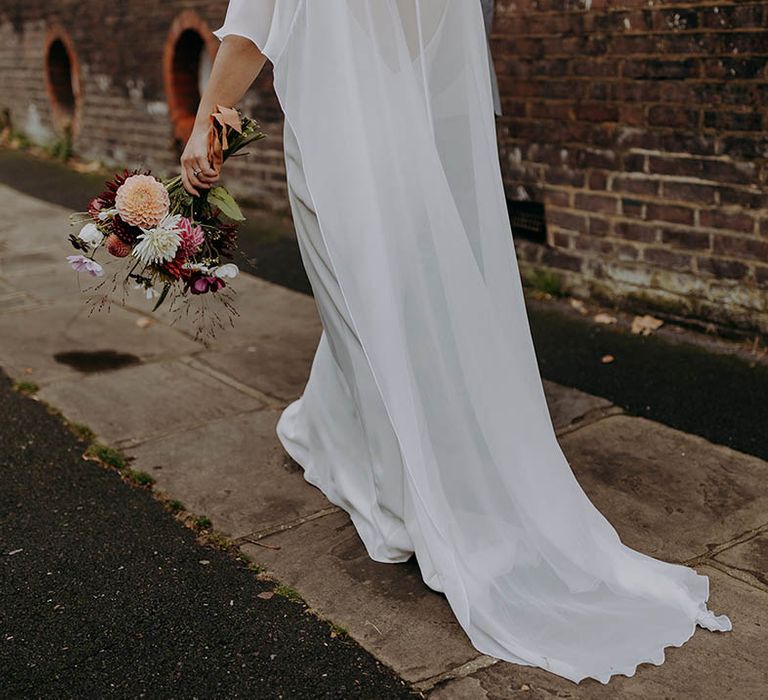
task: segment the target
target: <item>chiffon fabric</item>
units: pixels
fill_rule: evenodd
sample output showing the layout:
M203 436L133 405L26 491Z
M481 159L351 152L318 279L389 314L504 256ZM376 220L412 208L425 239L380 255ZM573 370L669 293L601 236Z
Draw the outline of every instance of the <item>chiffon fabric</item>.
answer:
M480 0L232 0L219 38L233 33L251 39L274 64L274 85L285 114L286 160L291 204L303 260L313 286L324 329L304 394L282 413L277 432L285 448L305 469L305 477L350 515L371 558L383 562L403 562L414 552L426 585L444 593L460 624L480 652L515 663L537 666L575 681L590 677L606 683L613 674L632 675L640 662L662 663L665 647L683 645L698 625L720 632L731 628L730 621L707 610L708 579L689 568L659 561L627 548L580 488L557 442L545 400L528 325L499 166L487 45Z

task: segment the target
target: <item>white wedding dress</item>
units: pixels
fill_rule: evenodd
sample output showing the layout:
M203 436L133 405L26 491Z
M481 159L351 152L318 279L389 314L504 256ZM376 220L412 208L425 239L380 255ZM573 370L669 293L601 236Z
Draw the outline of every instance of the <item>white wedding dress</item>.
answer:
M730 620L707 611L708 579L689 568L659 561L627 548L580 488L557 442L545 401L529 330L500 174L486 38L480 0L232 0L220 38L233 33L251 38L274 64L275 87L285 114L285 147L290 199L303 260L315 294L324 329L304 395L284 411L277 430L284 447L305 469L305 477L350 515L372 559L400 563L415 553L426 585L444 593L463 629L480 652L515 663L538 666L575 681L590 677L606 683L613 674L632 675L640 662L662 663L665 647L683 645L698 624L711 630L730 630Z

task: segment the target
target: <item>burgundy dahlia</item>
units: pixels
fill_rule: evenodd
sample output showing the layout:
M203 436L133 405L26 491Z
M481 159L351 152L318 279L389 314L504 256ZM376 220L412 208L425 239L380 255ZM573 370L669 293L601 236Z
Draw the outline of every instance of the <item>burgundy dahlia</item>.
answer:
M161 268L162 270L175 279L181 279L185 271L183 266L187 261L187 257L184 250L180 247L175 257L171 260L164 263Z

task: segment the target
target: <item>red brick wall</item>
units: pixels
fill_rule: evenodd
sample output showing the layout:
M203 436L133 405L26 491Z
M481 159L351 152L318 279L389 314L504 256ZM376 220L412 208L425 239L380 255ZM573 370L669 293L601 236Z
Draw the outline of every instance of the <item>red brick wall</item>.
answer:
M511 198L524 194L546 205L549 247L517 241L525 268L544 267L560 271L567 287L579 295L595 294L622 302L713 322L768 330L768 1L680 2L637 0L592 0L590 11L584 11L585 0L497 0L494 47L505 114L499 125L505 184Z
M9 110L14 126L43 144L61 138L46 90L45 56L50 27L62 28L71 39L80 71L80 92L79 118L74 140L75 151L83 157L96 159L112 165L147 166L158 172L169 172L177 167L178 130L173 123L166 87L168 41L179 35L175 21L185 16L185 26L197 26L203 33L220 27L227 5L226 0L178 0L165 2L138 0L117 3L100 0L0 0L0 111ZM255 145L252 157L234 162L228 173L228 184L254 201L274 208L287 208L281 140L282 118L272 87L269 65L241 105L245 111L261 120L262 128L272 137ZM219 42L210 34L204 37L214 49ZM188 22L189 15L198 16L199 22Z
M497 0L493 46L505 113L498 123L503 173L509 199L525 196L546 206L548 245L517 240L524 273L542 267L561 275L565 289L577 295L595 295L636 308L768 332L768 72L768 1L592 0L589 12L584 9L586 0ZM77 153L113 164L142 165L169 172L176 167L179 125L172 123L164 71L168 41L180 16L199 18L199 27L218 28L227 0L133 0L114 4L97 0L0 0L0 110L9 109L15 125L42 143L58 138L45 82L45 50L52 26L64 30L72 41L80 74L80 102L74 146ZM268 67L242 105L247 112L259 117L271 139L256 145L254 156L230 169L227 182L241 194L274 209L287 208L280 137L282 122Z

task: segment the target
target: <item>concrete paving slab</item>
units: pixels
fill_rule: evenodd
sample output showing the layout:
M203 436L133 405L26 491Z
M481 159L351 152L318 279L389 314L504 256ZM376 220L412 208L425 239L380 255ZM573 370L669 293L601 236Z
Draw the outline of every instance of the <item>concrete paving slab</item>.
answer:
M648 420L636 417L613 416L563 436L560 441L578 479L594 503L616 528L626 544L645 553L667 560L682 561L707 553L715 544L727 542L742 533L765 523L768 510L768 494L764 487L768 472L765 462Z
M311 334L304 338L298 338L292 343L278 337L265 340L257 340L255 344L227 351L209 351L198 355L199 360L217 370L221 371L243 383L287 403L300 396L306 384L319 335Z
M620 412L611 402L605 399L588 394L579 390L563 386L544 379L543 383L548 405L554 426L559 431L574 427L592 419L598 419L613 411Z
M233 538L263 530L310 515L329 506L323 494L304 480L302 472L288 461L275 436L275 426L281 411L265 409L210 422L203 426L142 444L128 451L129 455L135 458L135 467L152 475L156 480L157 488L183 503L191 512L211 518L217 530Z
M0 229L0 235L3 245L0 249L0 269L6 268L3 258L10 254L31 251L40 251L52 246L54 250L63 251L74 252L67 240L69 234L78 232L79 228L70 226L68 219L69 212L61 211L56 208L49 210L46 205L38 212L32 211L17 218L15 210L13 221L9 222Z
M144 327L136 324L143 317L115 305L108 311L95 312L89 316L90 308L76 300L36 309L32 312L0 314L0 362L8 373L15 377L23 376L41 385L67 377L79 376L79 372L57 361L54 356L58 353L76 351L89 352L111 350L134 355L144 361L149 361L197 352L202 346L163 324L157 323Z
M33 309L40 306L40 302L24 292L9 291L5 290L0 290L0 314L7 313L16 313Z
M63 217L64 222L68 225L68 217L71 211L65 207L47 202L3 185L0 189L0 207L4 211L13 213L13 217L3 218L2 230L25 224L29 225L38 218L46 215Z
M734 577L739 578L768 591L768 528L748 540L723 551L713 558L718 562L728 567ZM768 520L768 512L765 516Z
M456 621L444 597L428 589L423 582L414 559L404 564L384 564L375 562L368 557L350 520L345 513L336 513L306 523L298 527L261 540L268 548L250 544L243 544L243 550L283 582L297 589L309 604L323 616L346 628L352 637L408 681L417 682L446 671L478 656Z
M67 264L63 255L56 256L51 262L42 262L43 254L35 251L28 254L24 253L14 254L9 258L15 262L5 268L4 281L16 290L27 294L38 302L45 304L62 301L79 301L85 306L89 291L94 285L93 278L82 275L78 276ZM8 262L8 258L4 258L1 264Z
M198 356L199 360L249 386L273 396L286 403L300 396L305 386L321 332L321 326L314 299L249 276L242 276L236 280L238 294L237 304L240 315L236 320L234 329L227 329L215 339L208 350Z
M142 441L171 434L219 419L262 408L263 404L254 398L228 388L217 380L177 360L139 365L56 382L45 387L39 393L40 398L59 408L70 419L86 424L96 432L100 439L109 443Z
M712 633L699 629L691 640L681 648L667 649L665 664L658 666L642 664L633 678L615 677L606 686L589 679L577 685L542 670L500 662L463 679L448 682L434 689L428 696L431 700L498 700L502 698L569 698L583 700L610 700L659 698L674 699L719 700L723 698L737 698L741 700L763 700L768 689L768 668L763 662L768 656L768 595L708 567L702 567L700 571L710 576L712 583L711 602L715 610L729 613L735 628L731 633Z
M313 298L243 273L231 283L237 294L234 303L240 315L234 319L234 327L221 330L209 344L209 350L229 351L264 343L277 347L281 342L285 346L306 343L313 337L315 346L320 333L319 319ZM194 332L194 324L189 318L180 318L175 324L176 328L189 333ZM174 317L167 309L160 309L156 315L161 319L169 321Z
M33 247L21 249L14 248L0 255L0 262L4 276L14 277L18 280L24 277L31 268L42 266L53 268L56 263L61 263L62 270L68 269L65 258L70 252L63 246L50 245L46 247ZM76 274L70 269L73 276Z

